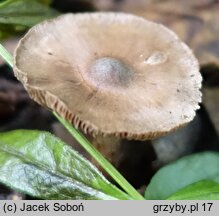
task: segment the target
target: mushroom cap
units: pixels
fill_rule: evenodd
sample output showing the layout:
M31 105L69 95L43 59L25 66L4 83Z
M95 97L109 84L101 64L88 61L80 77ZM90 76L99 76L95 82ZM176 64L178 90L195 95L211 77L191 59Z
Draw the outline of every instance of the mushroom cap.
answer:
M76 127L93 136L113 135L130 139L151 139L167 133L191 121L195 115L195 110L199 108L198 104L201 100L200 88L202 79L199 70L199 65L191 50L171 31L163 26L136 16L122 13L105 13L66 14L52 20L46 21L31 28L20 42L14 54L14 71L17 78L22 82L32 98L39 103L58 113Z

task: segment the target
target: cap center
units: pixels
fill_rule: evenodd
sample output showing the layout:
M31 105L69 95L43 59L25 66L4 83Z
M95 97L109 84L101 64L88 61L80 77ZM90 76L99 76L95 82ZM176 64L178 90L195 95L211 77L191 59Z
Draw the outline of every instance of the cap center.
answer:
M133 72L131 68L130 68L123 62L122 61L115 58L109 57L104 57L98 59L94 61L92 65L91 64L90 75L92 80L96 85L101 86L101 85L108 86L119 86L123 87L128 85L133 76Z

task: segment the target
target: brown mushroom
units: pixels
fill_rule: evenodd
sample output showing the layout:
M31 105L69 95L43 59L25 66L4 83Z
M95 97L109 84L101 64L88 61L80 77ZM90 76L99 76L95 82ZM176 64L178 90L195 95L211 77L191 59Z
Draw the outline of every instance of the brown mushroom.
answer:
M17 78L22 82L32 98L39 103L55 111L85 133L90 134L94 137L116 137L139 140L150 139L163 135L191 121L195 115L195 110L199 108L201 80L198 63L192 52L174 33L163 26L132 15L120 13L87 13L83 14L69 14L63 15L53 20L44 22L33 27L20 42L14 54L14 71Z

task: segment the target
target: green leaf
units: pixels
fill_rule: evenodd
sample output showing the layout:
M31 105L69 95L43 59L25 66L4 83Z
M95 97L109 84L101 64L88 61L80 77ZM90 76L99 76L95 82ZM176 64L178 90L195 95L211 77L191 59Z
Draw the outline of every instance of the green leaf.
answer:
M14 25L19 25L23 26L30 27L46 19L48 19L58 15L58 13L54 10L50 8L36 0L8 0L1 3L0 4L0 26L1 24Z
M189 156L187 156L162 168L155 174L147 188L145 194L145 198L153 200L159 199L161 200L165 199L175 193L179 190L191 184L202 180L207 179L219 182L219 153L213 152L202 152L204 153L199 153Z
M39 2L46 5L50 5L52 2L52 0L38 0L38 2Z
M219 184L213 181L207 180L203 180L188 186L177 192L168 198L168 200L219 200Z
M0 40L4 39L9 36L15 34L19 32L22 32L28 28L44 20L54 17L58 15L58 12L48 7L48 5L52 2L49 0L8 0L4 1L0 1Z
M35 0L45 5L50 5L52 2L52 0ZM0 0L0 4L7 2L9 1L7 0ZM30 0L30 1L31 1L32 0Z
M0 182L5 184L24 193L43 199L100 199L104 200L119 199L129 199L129 196L107 181L99 171L88 161L70 147L54 136L49 133L45 132L22 130L18 130L0 134Z

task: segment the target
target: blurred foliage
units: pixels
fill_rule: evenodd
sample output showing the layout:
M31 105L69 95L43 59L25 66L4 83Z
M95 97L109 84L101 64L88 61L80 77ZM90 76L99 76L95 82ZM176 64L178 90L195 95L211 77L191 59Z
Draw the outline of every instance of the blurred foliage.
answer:
M219 183L209 180L202 180L186 187L181 190L178 191L174 194L172 195L167 199L172 200L219 200Z
M145 199L155 200L159 199L161 200L166 199L173 196L174 198L181 197L193 197L198 196L197 192L199 189L203 192L200 196L200 199L204 198L208 199L210 195L211 191L207 191L208 186L209 182L205 183L201 183L197 185L189 186L195 183L204 180L208 180L216 183L212 185L212 190L216 190L219 194L218 185L215 186L215 184L219 183L219 172L218 168L219 160L219 153L215 152L201 152L203 153L198 153L188 156L182 158L160 169L153 177L145 192ZM187 186L190 189L186 189ZM190 194L187 194L189 190ZM176 193L176 195L172 195Z
M52 1L53 0L38 0L38 2L39 2L46 5L50 5Z
M49 8L49 4L51 3L51 0L7 0L5 1L1 1L0 4L0 39L3 39L11 35L21 32L34 25L47 19L54 17L58 15L58 12L53 9Z

